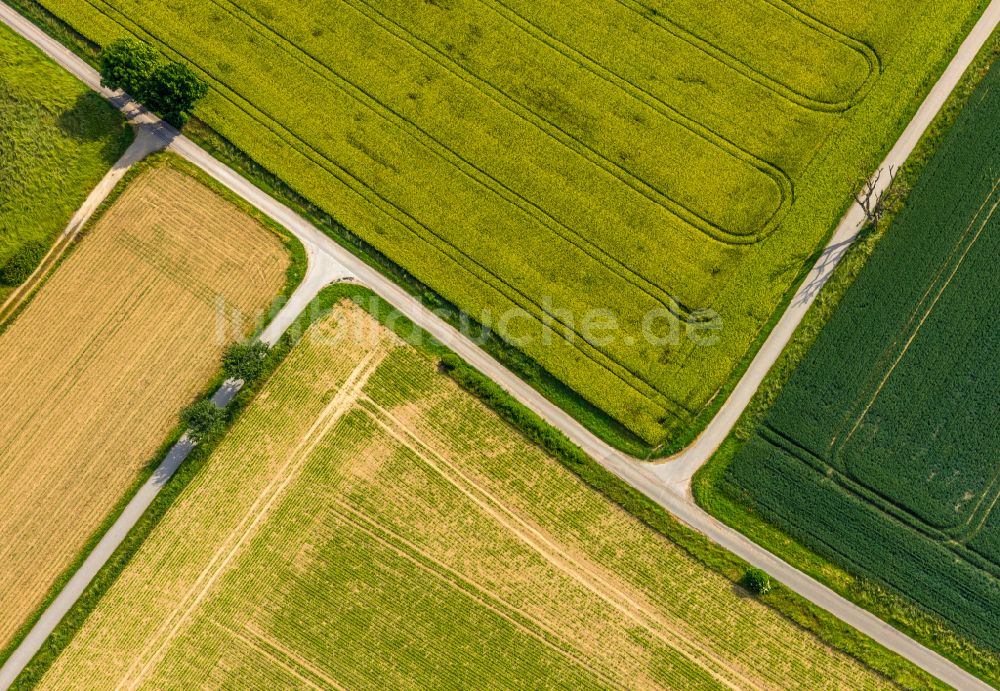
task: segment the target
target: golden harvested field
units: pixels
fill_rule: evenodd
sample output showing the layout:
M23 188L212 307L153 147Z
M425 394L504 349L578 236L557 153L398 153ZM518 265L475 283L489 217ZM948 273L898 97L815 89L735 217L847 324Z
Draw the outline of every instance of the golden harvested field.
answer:
M178 411L196 396L217 369L224 344L216 333L216 296L248 312L265 309L283 286L288 259L279 237L193 179L163 164L141 173L113 204L20 316L0 337L0 516L0 648L5 646L144 468L176 424Z
M380 326L357 306L345 301L307 333L176 501L43 679L41 688L185 688L195 684L217 688L469 688L536 687L809 688L874 688L887 685L858 663L832 650L767 607L734 591L732 585L613 506L434 369L433 364ZM374 335L363 341L346 335L360 332Z

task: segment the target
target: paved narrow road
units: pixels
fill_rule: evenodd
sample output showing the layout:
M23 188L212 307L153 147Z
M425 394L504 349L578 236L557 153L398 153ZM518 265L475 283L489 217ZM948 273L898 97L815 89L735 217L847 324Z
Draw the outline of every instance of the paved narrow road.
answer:
M133 496L114 522L0 669L0 690L6 691L82 594L91 581L123 541L195 446L185 434L168 452L148 479ZM334 281L353 280L351 272L327 255L316 252L315 248L307 248L309 261L305 276L290 297L260 335L260 340L272 346L326 285ZM151 140L147 139L129 150L133 153L124 160L127 164L114 181L120 180L127 168L148 154L167 145L171 138L158 135ZM224 408L240 390L243 382L228 380L216 391L211 400L220 408ZM144 138L157 129L143 126ZM103 191L102 201L111 190ZM92 214L99 202L86 215Z
M823 254L731 396L694 445L663 464L649 465L611 448L487 354L473 342L427 309L415 298L336 243L296 213L261 190L187 139L135 105L101 87L96 71L0 1L0 19L36 45L89 86L114 101L137 121L157 126L172 149L295 234L306 247L312 261L329 262L335 276L338 267L359 280L558 429L609 470L651 498L683 522L755 566L765 569L780 582L945 682L959 689L989 689L985 683L830 590L718 521L695 505L690 495L690 478L726 437L781 351L860 226L860 210L852 209L842 221ZM993 0L882 165L900 165L909 155L983 45L1000 22L1000 0ZM1 682L20 671L5 665L0 675Z

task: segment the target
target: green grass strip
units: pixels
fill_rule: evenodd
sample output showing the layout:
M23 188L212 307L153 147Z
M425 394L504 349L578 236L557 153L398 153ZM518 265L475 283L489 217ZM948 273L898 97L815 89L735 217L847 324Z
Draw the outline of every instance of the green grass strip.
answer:
M280 237L290 258L283 288L272 304L269 314L273 316L302 280L307 266L307 255L301 243L285 229L230 192L195 166L169 153L158 153L150 156L134 165L112 190L56 264L6 322L0 325L0 334L9 328L46 284L105 213L110 209L133 180L154 167L168 165L194 178L214 191L227 201L268 227ZM178 424L147 463L126 492L86 542L75 558L53 583L37 610L19 628L5 647L0 650L0 665L7 660L108 530L118 518L134 494L148 479L163 458L184 433L184 425ZM220 368L195 399L210 398L226 379ZM267 323L261 323L256 328L259 333Z
M1000 55L1000 34L998 30L985 45L894 182L901 200L877 228L871 228L854 244L835 270L726 441L694 478L693 493L698 504L714 516L847 599L870 611L920 643L939 652L963 668L996 686L1000 686L1000 654L983 648L958 635L943 621L920 610L900 596L889 592L868 579L857 577L830 562L747 509L725 481L726 471L738 452L750 438L864 266L905 202L905 195L913 186L977 87Z

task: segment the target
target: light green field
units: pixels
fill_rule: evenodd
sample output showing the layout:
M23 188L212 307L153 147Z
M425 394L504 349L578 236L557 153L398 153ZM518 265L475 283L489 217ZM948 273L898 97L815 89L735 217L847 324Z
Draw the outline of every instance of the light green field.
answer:
M219 133L449 301L491 325L572 390L653 445L685 435L727 382L848 203L858 180L873 171L985 1L870 3L857 0L751 0L741 3L650 0L445 0L418 3L399 0L302 0L179 0L165 4L127 0L40 0L44 6L99 44L132 33L195 65L213 87L196 114ZM698 345L687 336L687 323L704 324L705 309L720 315L722 328L714 345ZM585 320L596 309L611 310L620 329L588 332ZM670 320L681 329L673 339Z
M575 476L517 434L354 304L344 301L295 348L140 548L40 684L41 688L189 688L193 685L227 688L523 688L529 679L532 687L807 688L877 688L886 682L756 601L586 488Z
M89 193L131 141L131 132L117 111L29 44L4 26L0 26L0 268L26 244L50 245ZM4 297L11 287L0 284L0 298Z

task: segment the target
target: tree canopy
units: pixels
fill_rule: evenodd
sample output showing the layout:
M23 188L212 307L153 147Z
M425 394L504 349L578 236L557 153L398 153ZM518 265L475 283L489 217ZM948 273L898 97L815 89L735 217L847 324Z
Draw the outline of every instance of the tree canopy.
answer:
M100 53L100 70L103 86L110 89L122 89L136 98L141 98L141 92L150 79L154 71L161 61L161 57L157 50L147 44L132 38L122 38L109 43Z
M152 46L132 38L121 38L110 43L101 51L100 68L103 86L112 89L122 89L173 125L179 128L186 122L195 103L207 94L208 86L191 68L184 64L167 60Z
M259 377L263 372L269 351L268 345L258 340L233 344L227 349L222 358L223 368L227 376L234 379L240 379L247 383L252 381Z

